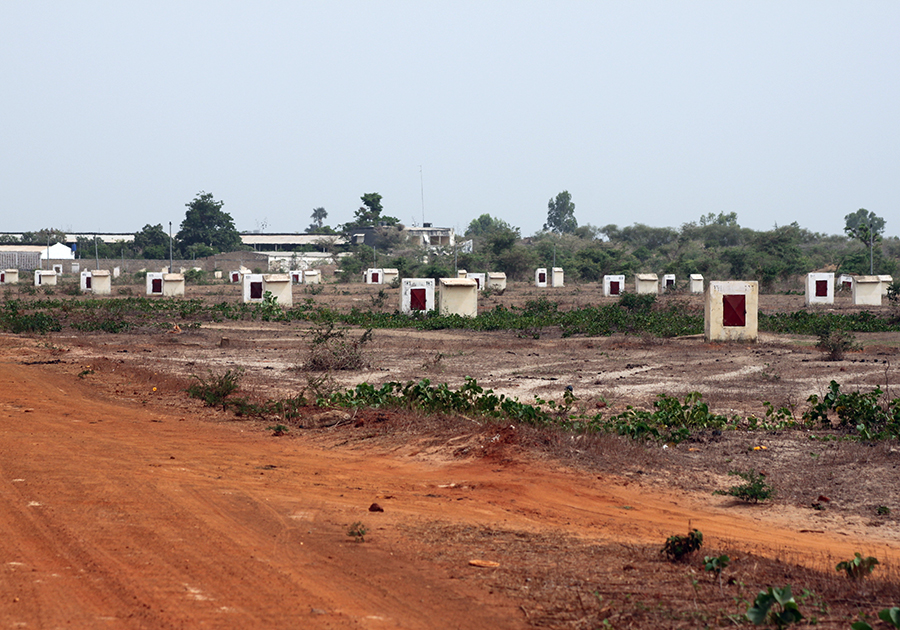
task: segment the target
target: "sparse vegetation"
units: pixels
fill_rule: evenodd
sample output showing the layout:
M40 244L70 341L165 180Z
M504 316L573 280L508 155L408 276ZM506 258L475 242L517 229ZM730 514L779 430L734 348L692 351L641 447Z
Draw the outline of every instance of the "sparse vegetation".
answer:
M188 387L187 392L191 397L201 399L206 406L215 407L221 405L224 411L227 407L229 396L236 392L243 374L243 368L227 369L223 374L216 375L211 370L208 377L204 378L194 375L195 382Z
M790 585L786 585L782 589L769 587L766 591L759 592L753 604L747 611L747 618L755 625L771 624L781 629L804 619L795 600Z
M669 560L677 562L684 561L700 549L703 543L703 536L701 532L695 528L690 531L686 536L674 535L669 537L666 541L661 551Z
M743 501L755 503L768 500L774 498L776 492L774 488L767 483L764 473L752 469L745 472L735 470L729 471L729 475L739 476L745 483L733 486L726 491L722 493L731 496L735 497Z
M839 572L844 571L849 579L856 581L861 580L873 572L875 567L880 563L876 558L871 556L863 558L859 552L855 552L855 556L852 560L843 561L837 564L836 569Z
M372 329L367 329L361 336L354 338L350 337L348 328L335 326L334 322L327 322L319 326L315 327L308 333L311 343L304 367L308 370L320 372L326 372L336 370L356 370L364 368L368 363L363 352L364 348L372 339Z
M347 535L353 538L355 542L365 542L365 537L368 532L368 528L360 521L356 521L349 526L347 533Z

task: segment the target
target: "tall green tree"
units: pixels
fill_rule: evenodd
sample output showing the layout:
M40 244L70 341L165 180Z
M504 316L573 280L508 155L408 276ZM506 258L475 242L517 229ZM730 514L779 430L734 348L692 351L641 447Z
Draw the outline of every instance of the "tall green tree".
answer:
M212 194L201 191L190 203L186 204L187 211L176 239L184 248L198 255L239 250L243 248L241 237L234 225L232 217L222 209L224 202L215 200Z
M542 228L546 231L550 231L558 233L571 233L575 231L578 225L574 215L575 205L572 201L570 193L564 190L557 195L555 199L550 199L548 203L548 212L547 221Z
M879 241L885 226L885 220L872 212L862 208L855 212L845 216L845 233L852 238L859 240L869 247L870 267L870 274L874 274L874 261L873 252L875 243Z
M311 215L312 221L310 225L307 229L307 233L319 233L323 231L324 227L324 222L328 215L327 210L323 207L318 207L313 210Z
M165 231L162 224L152 225L148 224L143 227L141 231L135 233L133 245L137 251L137 255L146 259L161 260L169 258L169 236Z

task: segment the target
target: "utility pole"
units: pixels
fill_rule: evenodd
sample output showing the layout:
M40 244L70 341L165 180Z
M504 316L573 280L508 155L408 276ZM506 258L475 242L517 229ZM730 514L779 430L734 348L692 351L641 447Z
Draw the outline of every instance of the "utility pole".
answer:
M173 273L173 252L172 229L172 223L173 222L169 221L169 225L170 247L170 258L169 273Z
M99 263L98 246L98 242L97 244L98 238L96 232L95 235L94 241L95 245L95 269L99 271Z

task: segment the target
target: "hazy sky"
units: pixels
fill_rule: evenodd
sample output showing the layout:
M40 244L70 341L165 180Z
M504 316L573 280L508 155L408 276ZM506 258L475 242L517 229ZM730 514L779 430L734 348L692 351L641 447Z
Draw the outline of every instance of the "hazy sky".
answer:
M69 230L135 232L148 223L181 224L186 204L201 190L223 201L239 230L304 231L314 207L325 206L331 226L350 220L364 192L380 192L386 214L417 224L425 221L462 230L482 212L503 218L529 235L543 227L549 199L564 189L571 192L579 224L679 226L708 212L737 212L741 225L761 230L795 221L816 232L841 233L844 215L864 207L887 219L886 234L900 233L900 2L731 2L357 1L196 1L110 2L11 0L0 4L0 232L52 227Z

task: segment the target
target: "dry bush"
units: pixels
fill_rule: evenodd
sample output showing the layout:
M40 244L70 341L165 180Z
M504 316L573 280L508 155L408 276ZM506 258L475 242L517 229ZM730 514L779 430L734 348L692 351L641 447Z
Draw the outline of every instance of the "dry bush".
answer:
M332 322L328 322L310 330L311 343L303 369L314 371L351 370L363 369L368 366L363 350L364 346L372 340L372 330L368 329L358 338L349 337L348 328L338 327Z

